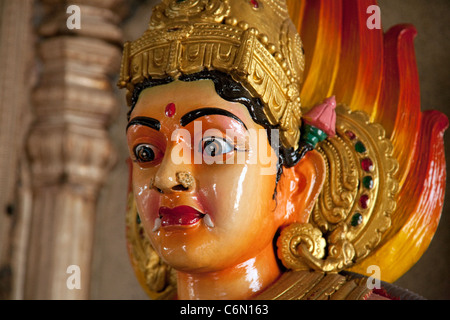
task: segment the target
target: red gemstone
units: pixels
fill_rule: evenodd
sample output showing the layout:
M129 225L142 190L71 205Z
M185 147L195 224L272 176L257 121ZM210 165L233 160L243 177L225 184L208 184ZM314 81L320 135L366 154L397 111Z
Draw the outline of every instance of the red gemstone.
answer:
M359 200L360 207L363 209L367 209L369 201L369 196L367 195L362 195Z
M374 168L374 166L372 160L369 158L364 158L361 162L362 169L367 172L372 172Z
M165 111L165 115L168 117L173 117L175 115L176 111L176 107L174 103L170 103L166 106Z
M259 4L258 1L254 0L250 0L251 5L252 4L255 9L258 9L259 8Z
M350 140L354 140L356 137L355 133L354 133L351 131L346 131L345 133Z

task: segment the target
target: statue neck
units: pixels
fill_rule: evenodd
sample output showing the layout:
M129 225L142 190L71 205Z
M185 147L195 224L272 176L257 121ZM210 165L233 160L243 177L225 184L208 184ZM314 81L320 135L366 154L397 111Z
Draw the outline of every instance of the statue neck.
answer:
M228 300L241 300L248 299L263 291L281 275L281 271L277 263L274 251L271 244L255 257L253 257L235 266L221 271L208 273L187 273L178 271L178 299L183 300L197 299L204 300L208 299L213 300L217 300L221 299Z

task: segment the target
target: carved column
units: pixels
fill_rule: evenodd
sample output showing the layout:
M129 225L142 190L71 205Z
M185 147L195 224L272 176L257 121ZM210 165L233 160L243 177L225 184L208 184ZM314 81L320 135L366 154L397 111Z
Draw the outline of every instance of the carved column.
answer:
M32 199L33 203L25 287L25 299L85 299L89 297L89 283L91 275L91 263L96 205L100 189L116 158L116 153L108 135L108 128L117 111L118 106L114 90L114 76L118 73L120 62L122 35L119 25L124 6L124 0L68 1L41 0L40 4L44 13L39 31L41 38L38 49L42 65L39 82L33 94L35 119L28 141L28 151L31 162L32 186ZM69 15L66 10L69 5L78 5L81 11L81 29L68 30L66 23ZM81 289L69 289L66 284L70 275L66 269L72 265L78 266L80 271Z
M28 201L26 199L29 193L27 180L26 159L24 151L25 138L31 119L29 103L29 95L35 72L32 64L33 58L32 14L33 4L32 0L22 1L0 1L0 300L15 298L20 281L16 281L23 275L23 262L25 255L27 216Z

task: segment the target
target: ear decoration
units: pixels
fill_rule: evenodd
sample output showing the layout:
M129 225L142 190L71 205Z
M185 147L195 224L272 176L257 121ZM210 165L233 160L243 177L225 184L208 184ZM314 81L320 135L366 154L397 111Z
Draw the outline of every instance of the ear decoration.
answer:
M335 96L326 99L320 104L315 106L303 116L303 124L301 140L315 148L319 142L323 142L327 137L331 138L335 136L336 120L336 111L335 113L336 103Z
M333 97L310 111L304 122L314 129L309 129L310 137L306 135L305 140L316 144L315 149L322 155L326 165L326 174L324 186L315 204L307 224L295 223L283 229L277 242L278 255L285 267L295 270L315 270L327 272L339 272L366 258L380 242L383 234L391 225L390 215L396 207L395 197L398 187L398 181L393 177L398 168L398 163L392 156L393 148L390 140L385 137L385 131L379 124L371 123L367 114L359 111L351 112L346 106L338 106L336 110L337 118L333 117ZM336 118L335 135L333 135L332 125ZM328 138L321 140L324 133Z

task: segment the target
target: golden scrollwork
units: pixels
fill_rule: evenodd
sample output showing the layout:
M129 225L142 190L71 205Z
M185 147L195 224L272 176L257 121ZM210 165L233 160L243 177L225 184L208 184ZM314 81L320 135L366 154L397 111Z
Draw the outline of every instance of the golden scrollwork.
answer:
M150 21L149 28L160 28L169 25L175 19L181 21L196 20L204 22L213 22L220 23L229 12L230 8L228 0L202 0L184 1L170 0L157 5L153 10L153 14Z
M308 252L308 256L313 257L319 260L323 258L325 254L325 250L326 242L319 229L315 228L310 224L305 224L295 223L285 227L277 241L278 251L278 256L282 258L282 262L286 268L296 270L308 270L309 268L306 263L305 257L304 253Z
M320 272L318 271L312 272L308 270L303 270L299 271L289 271L284 273L276 283L252 299L259 300L364 300L372 293L366 284L363 279L354 278L351 276L345 276L340 274Z
M392 155L392 144L385 136L385 131L379 124L371 123L368 116L362 112L352 112L346 107L341 105L337 109L336 136L328 139L319 144L317 149L325 160L327 169L325 183L312 212L307 229L297 226L283 230L278 241L279 256L285 266L295 270L310 269L327 272L337 272L347 268L367 257L374 248L380 243L382 235L391 224L390 215L396 207L395 197L398 187L398 181L393 177L399 165ZM297 241L310 236L311 228L315 228L315 237L322 237L327 241L325 258L315 255L307 241ZM292 243L296 243L295 250L286 250Z

